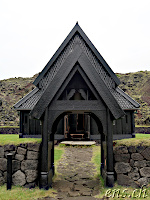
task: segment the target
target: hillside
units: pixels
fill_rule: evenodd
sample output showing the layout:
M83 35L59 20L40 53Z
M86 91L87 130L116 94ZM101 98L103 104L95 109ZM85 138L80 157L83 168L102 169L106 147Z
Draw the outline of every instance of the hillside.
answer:
M35 87L32 83L34 83L33 82L37 76L37 74L30 78L23 78L21 77L17 78L13 78L2 80L0 82L0 126L15 126L19 125L19 112L16 111L13 107L13 105L17 102Z
M128 94L139 103L140 103L141 106L139 110L137 111L136 118L135 117L136 124L145 125L145 124L150 125L150 71L141 71L139 72L134 73L120 74L118 73L117 75L121 82L121 84L119 87Z
M34 81L38 74L37 74L30 78L12 78L0 81L0 126L15 126L19 125L19 114L13 107L13 105L23 97L35 87L32 83ZM138 110L136 115L135 113L136 119L135 117L136 124L145 125L145 124L150 125L150 75L150 71L139 71L141 72L123 74L117 73L118 78L120 79L121 83L120 87L133 98L138 102L139 102L141 106L139 110Z

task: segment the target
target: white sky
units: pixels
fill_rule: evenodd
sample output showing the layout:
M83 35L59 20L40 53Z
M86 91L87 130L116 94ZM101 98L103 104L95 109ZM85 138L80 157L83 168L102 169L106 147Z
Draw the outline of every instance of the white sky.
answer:
M141 70L146 70L150 71L150 0L84 0L78 0L74 1L68 0L0 0L0 80L13 77L30 77L42 70L53 55L74 26L77 21L83 30L109 65L113 71L123 73L140 71Z

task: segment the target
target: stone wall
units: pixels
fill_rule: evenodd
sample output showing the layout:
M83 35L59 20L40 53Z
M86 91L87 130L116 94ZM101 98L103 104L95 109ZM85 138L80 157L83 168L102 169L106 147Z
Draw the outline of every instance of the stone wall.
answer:
M150 147L142 146L138 146L136 147L132 146L128 147L124 146L120 146L118 147L114 147L114 156L115 166L114 164L116 178L119 185L129 186L136 187L140 187L145 184L146 185L148 185L150 182Z
M6 183L7 181L7 155L8 153L12 153L13 154L12 163L12 184L15 185L25 186L26 187L31 188L36 186L38 181L38 177L39 161L40 144L36 143L30 143L26 144L19 144L18 146L12 145L10 145L0 146L0 185L2 185Z

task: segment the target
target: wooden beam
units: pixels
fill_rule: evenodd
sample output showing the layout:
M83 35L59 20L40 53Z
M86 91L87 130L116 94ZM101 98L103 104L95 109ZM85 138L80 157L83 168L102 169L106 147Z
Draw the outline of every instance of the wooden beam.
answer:
M69 111L70 110L75 111L73 110L79 111L83 110L88 111L98 110L101 111L105 111L106 109L102 103L101 101L97 100L57 100L57 101L52 103L50 106L50 110L56 110Z

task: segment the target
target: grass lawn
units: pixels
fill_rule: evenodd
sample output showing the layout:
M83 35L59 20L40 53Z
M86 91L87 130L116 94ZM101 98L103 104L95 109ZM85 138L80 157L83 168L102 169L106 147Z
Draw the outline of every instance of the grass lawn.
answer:
M150 125L135 125L135 127L147 127L145 128L150 127Z
M135 138L125 139L119 140L115 140L116 144L115 146L121 146L119 145L124 146L139 146L137 145L146 146L150 146L150 134L136 134L136 137Z
M29 143L33 142L33 143L35 142L40 143L41 141L41 139L37 138L19 138L19 135L17 134L0 134L0 145L12 144L16 145L22 143Z
M46 190L40 190L38 187L33 189L26 189L22 187L16 186L12 186L12 189L10 190L6 190L6 185L2 186L0 186L0 200L33 200L37 199L41 197L45 197L47 196L54 197L56 192L56 191L52 189Z

